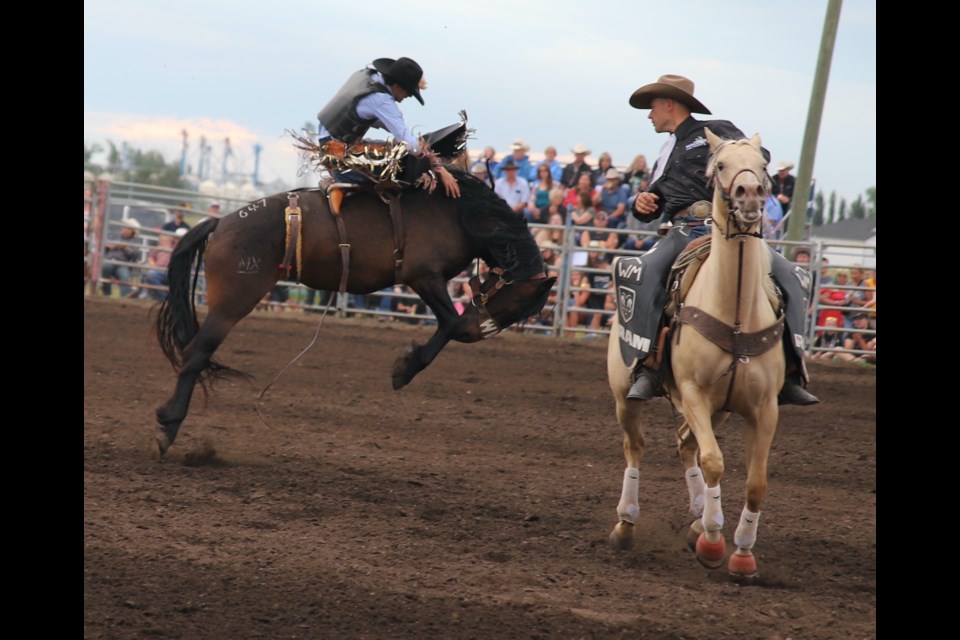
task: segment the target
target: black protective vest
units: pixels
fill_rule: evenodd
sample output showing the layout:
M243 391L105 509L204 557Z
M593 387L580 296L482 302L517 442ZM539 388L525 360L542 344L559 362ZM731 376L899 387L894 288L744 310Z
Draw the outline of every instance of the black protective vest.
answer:
M357 104L362 98L375 92L390 93L389 88L372 80L372 76L378 72L372 69L364 69L352 74L335 96L320 111L317 116L322 125L334 138L351 144L360 141L371 126L377 122L376 118L368 119L361 119L357 113Z

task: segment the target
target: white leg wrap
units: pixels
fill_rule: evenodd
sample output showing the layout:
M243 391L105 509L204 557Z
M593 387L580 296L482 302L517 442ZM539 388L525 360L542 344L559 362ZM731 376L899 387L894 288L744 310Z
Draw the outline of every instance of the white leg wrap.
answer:
M617 510L620 519L635 525L639 514L638 498L639 482L639 472L638 468L626 467L624 475L622 493L621 497Z
M685 477L689 495L690 512L693 517L697 518L703 514L705 498L704 494L706 487L701 470L697 465L686 470Z
M711 533L720 531L723 525L724 521L722 510L720 484L715 487L705 487L705 506L702 518L703 525L706 532Z
M752 549L756 541L760 512L755 513L748 510L745 505L741 515L739 524L735 532L734 541L737 547L741 549L748 550Z

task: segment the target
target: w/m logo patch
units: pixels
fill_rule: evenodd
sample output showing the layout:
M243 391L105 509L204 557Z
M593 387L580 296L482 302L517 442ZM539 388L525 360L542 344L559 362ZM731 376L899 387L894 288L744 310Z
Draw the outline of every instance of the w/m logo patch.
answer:
M615 273L617 280L632 280L638 285L642 283L643 264L638 257L621 257L616 260L615 269Z

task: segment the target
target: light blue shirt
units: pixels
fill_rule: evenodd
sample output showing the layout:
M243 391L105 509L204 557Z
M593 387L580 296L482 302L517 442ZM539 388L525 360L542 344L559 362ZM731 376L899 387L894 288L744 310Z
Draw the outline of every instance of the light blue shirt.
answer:
M528 202L530 194L529 186L526 180L521 177L517 177L515 182L512 186L505 177L496 180L494 191L499 196L509 205L511 209L515 209L519 204Z
M388 93L375 92L362 98L357 105L357 113L360 118L367 119L374 118L378 121L371 126L388 131L398 141L404 141L409 145L411 152L416 152L419 148L418 141L406 126L401 112L392 94ZM320 122L317 135L319 139L332 136ZM382 74L376 73L371 76L372 80L386 86Z

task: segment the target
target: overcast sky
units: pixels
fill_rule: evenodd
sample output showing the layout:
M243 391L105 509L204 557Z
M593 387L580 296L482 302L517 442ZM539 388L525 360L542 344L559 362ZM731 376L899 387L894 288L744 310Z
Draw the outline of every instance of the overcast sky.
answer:
M731 120L748 135L759 132L774 161L798 162L828 0L661 1L609 0L603 3L531 0L466 2L425 0L345 2L294 0L248 3L220 0L86 0L84 4L84 140L86 144L125 141L137 148L159 150L170 160L179 159L182 129L189 133L188 163L197 170L200 135L211 144L212 179L220 178L225 137L233 146L232 171L252 173L255 143L263 146L260 180L296 184L299 161L283 132L315 121L316 113L352 73L378 57L410 57L422 64L428 84L423 107L411 97L400 105L408 124L423 133L458 121L457 112L465 108L477 137L469 142L471 153L491 144L501 156L518 137L538 152L553 144L563 157L578 142L592 149L591 165L601 151L609 151L617 165L626 165L638 153L653 161L665 137L654 132L645 111L628 105L630 93L666 73L685 75L696 83L695 95L719 118ZM871 0L844 0L813 173L820 188L851 200L876 183L876 4Z

